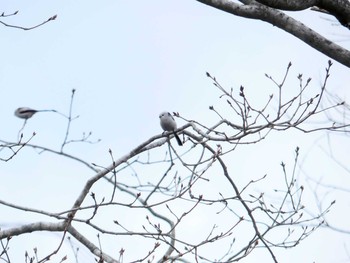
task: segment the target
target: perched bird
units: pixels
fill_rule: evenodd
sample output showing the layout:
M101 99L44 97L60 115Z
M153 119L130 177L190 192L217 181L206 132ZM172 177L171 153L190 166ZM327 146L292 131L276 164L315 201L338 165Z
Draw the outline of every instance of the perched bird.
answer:
M162 112L159 116L160 120L160 124L163 130L169 132L173 132L174 135L177 141L178 145L182 146L183 144L180 139L178 135L175 132L176 128L177 130L177 125L172 115L168 112Z
M16 116L23 119L27 119L26 120L30 118L36 113L39 111L32 109L28 107L21 107L17 109L16 108L15 114L14 112L15 116Z

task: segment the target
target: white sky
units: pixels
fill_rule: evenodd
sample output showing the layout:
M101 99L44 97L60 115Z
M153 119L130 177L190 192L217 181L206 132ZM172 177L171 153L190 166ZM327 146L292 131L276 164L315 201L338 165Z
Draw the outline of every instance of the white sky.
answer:
M9 1L1 5L5 13L21 10L18 15L5 21L16 25L31 26L57 14L57 20L29 32L1 27L0 95L2 99L0 107L0 117L3 121L0 139L14 141L23 122L12 114L17 107L28 106L37 109L55 109L63 112L67 110L72 88L77 89L73 112L81 116L72 125L72 138L79 138L83 132L93 131L92 139L102 139L101 143L92 145L78 144L67 148L68 152L77 155L90 162L107 165L110 161L107 149L112 148L116 158L150 137L161 132L158 115L162 110L177 111L187 118L198 120L209 125L215 121L215 115L207 109L211 105L220 106L219 93L205 75L206 71L217 78L225 87L238 89L240 85L245 86L246 92L258 103L263 103L275 87L263 76L266 72L280 81L290 60L293 64L289 78L289 92L298 87L297 74L302 72L306 79L311 76L313 89L316 93L323 79L329 58L277 28L263 22L235 17L194 1L177 0L137 1ZM80 165L49 154L36 155L32 150L23 150L12 162L0 163L0 199L26 206L38 206L55 211L69 208L82 187L84 182L92 173ZM299 176L322 178L323 182L346 187L349 183L349 174L335 165L326 154L322 153L321 146L328 151L325 133L306 135L295 132L285 133L273 133L269 139L260 144L238 149L232 156L233 170L237 169L244 182L266 173L278 176L281 160L292 166L295 146L300 146L304 167ZM325 230L318 230L296 249L276 251L282 262L346 262L349 258L344 250L350 246L349 236ZM59 148L64 136L65 120L57 114L43 113L30 119L24 132L27 138L34 130L37 134L32 143ZM350 48L350 39L348 31L331 23L325 15L309 12L300 12L296 17L344 47ZM334 61L328 87L330 91L345 99L349 97L350 70ZM337 204L329 215L330 219L340 227L346 228L345 213L349 208L348 198L344 194L332 191L324 198L331 200L337 197ZM0 206L0 228L28 221L29 215ZM331 143L335 156L344 163L348 162L348 140L343 136L332 136ZM15 262L23 262L24 251L38 245L26 236L24 243L14 240L11 249ZM257 252L242 262L261 262L261 256L268 257L267 253ZM83 262L95 262L82 251ZM269 185L265 184L260 191L268 191ZM57 241L55 235L43 234ZM313 200L312 195L307 195L311 204ZM42 235L33 235L40 240Z

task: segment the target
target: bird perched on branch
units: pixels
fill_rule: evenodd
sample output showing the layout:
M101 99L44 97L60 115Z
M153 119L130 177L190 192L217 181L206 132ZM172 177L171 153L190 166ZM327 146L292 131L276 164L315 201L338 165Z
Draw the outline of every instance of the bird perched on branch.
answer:
M20 107L15 110L15 116L20 117L18 118L26 119L26 120L30 118L36 113L39 111L32 109L28 107Z
M35 113L40 112L53 112L61 115L67 118L65 115L53 109L36 110L28 107L20 107L16 109L14 114L19 118L27 120L32 117Z
M176 139L179 146L182 146L183 144L181 140L177 134L175 132L176 128L177 130L177 125L174 118L173 117L169 112L162 112L159 116L160 120L160 124L163 130L168 132L172 132L174 135L174 136Z

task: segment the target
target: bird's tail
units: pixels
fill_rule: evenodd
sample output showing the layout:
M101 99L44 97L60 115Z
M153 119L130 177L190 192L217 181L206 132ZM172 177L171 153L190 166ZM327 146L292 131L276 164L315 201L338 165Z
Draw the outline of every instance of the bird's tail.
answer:
M182 146L183 144L181 140L178 135L174 132L174 135L176 139L179 146Z

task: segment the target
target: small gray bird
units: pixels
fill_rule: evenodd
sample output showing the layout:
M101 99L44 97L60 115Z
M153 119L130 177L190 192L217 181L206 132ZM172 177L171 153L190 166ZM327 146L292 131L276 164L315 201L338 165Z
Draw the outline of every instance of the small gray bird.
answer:
M15 116L16 116L23 119L27 119L26 120L30 118L36 113L39 111L32 109L28 107L21 107L17 109L16 108L15 114L14 112Z
M169 132L173 132L179 146L182 146L183 144L180 139L178 135L174 132L177 128L177 125L172 115L168 112L162 112L159 116L160 120L160 124L163 130Z

